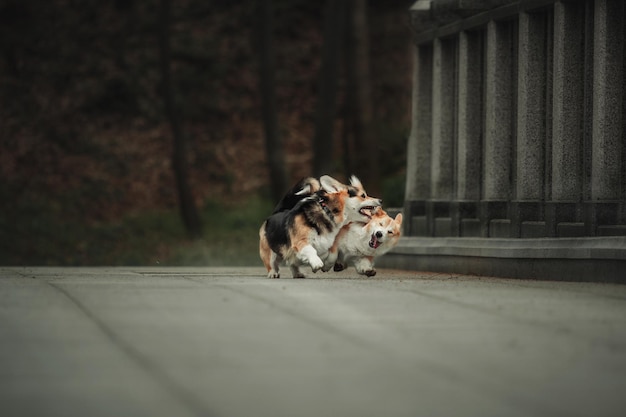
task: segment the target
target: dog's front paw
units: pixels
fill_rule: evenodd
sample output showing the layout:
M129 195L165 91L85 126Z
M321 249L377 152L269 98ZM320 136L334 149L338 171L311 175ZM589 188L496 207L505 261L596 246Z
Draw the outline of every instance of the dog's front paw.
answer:
M358 274L363 275L365 275L369 277L375 276L377 272L374 268L373 266L369 265L369 267L357 267L356 269Z
M371 261L371 260L366 257L364 257L355 262L355 268L358 274L363 275L365 275L369 277L376 275L376 271Z
M324 267L324 263L318 256L317 259L313 258L309 260L309 263L313 272L315 273Z
M268 278L272 279L276 279L280 278L280 273L276 271L270 271L268 274Z
M324 267L324 263L315 250L311 245L307 245L301 248L298 254L298 258L302 264L308 264L311 268L314 273L323 268Z
M369 277L375 276L377 272L374 268L367 270L360 272L360 273Z

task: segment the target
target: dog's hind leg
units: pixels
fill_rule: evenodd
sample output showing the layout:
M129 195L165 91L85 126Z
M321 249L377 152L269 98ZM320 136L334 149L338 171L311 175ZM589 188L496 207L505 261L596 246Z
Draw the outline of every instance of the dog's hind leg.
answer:
M335 250L334 252L331 250L328 255L324 261L324 266L322 269L323 272L327 272L331 270L336 264L338 257L338 252Z
M268 278L280 278L279 267L279 265L281 261L281 257L278 255L273 251L271 251L270 260L270 269L268 273Z

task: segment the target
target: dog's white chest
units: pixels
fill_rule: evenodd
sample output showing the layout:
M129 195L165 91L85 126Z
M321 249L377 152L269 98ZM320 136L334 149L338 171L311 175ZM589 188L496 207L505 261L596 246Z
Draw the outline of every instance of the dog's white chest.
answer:
M349 231L344 236L340 243L340 250L348 254L367 256L373 256L376 251L368 246L370 235L370 231L368 227L364 227L357 224L351 225Z
M315 232L312 232L309 237L309 242L315 249L320 257L324 258L327 254L332 246L336 237L337 233L333 233L319 234Z

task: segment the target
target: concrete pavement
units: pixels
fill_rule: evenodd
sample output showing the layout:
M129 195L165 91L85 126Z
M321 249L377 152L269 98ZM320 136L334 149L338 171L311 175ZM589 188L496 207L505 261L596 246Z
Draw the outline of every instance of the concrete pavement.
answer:
M7 268L0 268L0 416L166 416L267 417L346 416L623 416L626 404L626 286L613 284L550 282L383 270L374 278L359 278L352 270L330 274L316 274L305 280L267 280L263 268Z

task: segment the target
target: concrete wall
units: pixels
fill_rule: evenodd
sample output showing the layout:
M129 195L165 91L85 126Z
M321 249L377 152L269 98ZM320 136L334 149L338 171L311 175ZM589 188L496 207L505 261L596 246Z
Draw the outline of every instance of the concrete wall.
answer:
M413 100L413 125L408 146L407 179L405 202L405 236L440 238L456 237L521 239L568 238L586 238L608 236L626 236L626 88L625 2L613 0L538 0L528 1L419 0L412 8L415 45L415 70Z
M421 3L414 13L416 40L413 128L409 141L405 211L407 215L406 234L415 236L528 237L557 237L626 235L625 194L626 178L624 140L625 113L624 2L608 0L554 1L507 1L485 2L435 0Z

